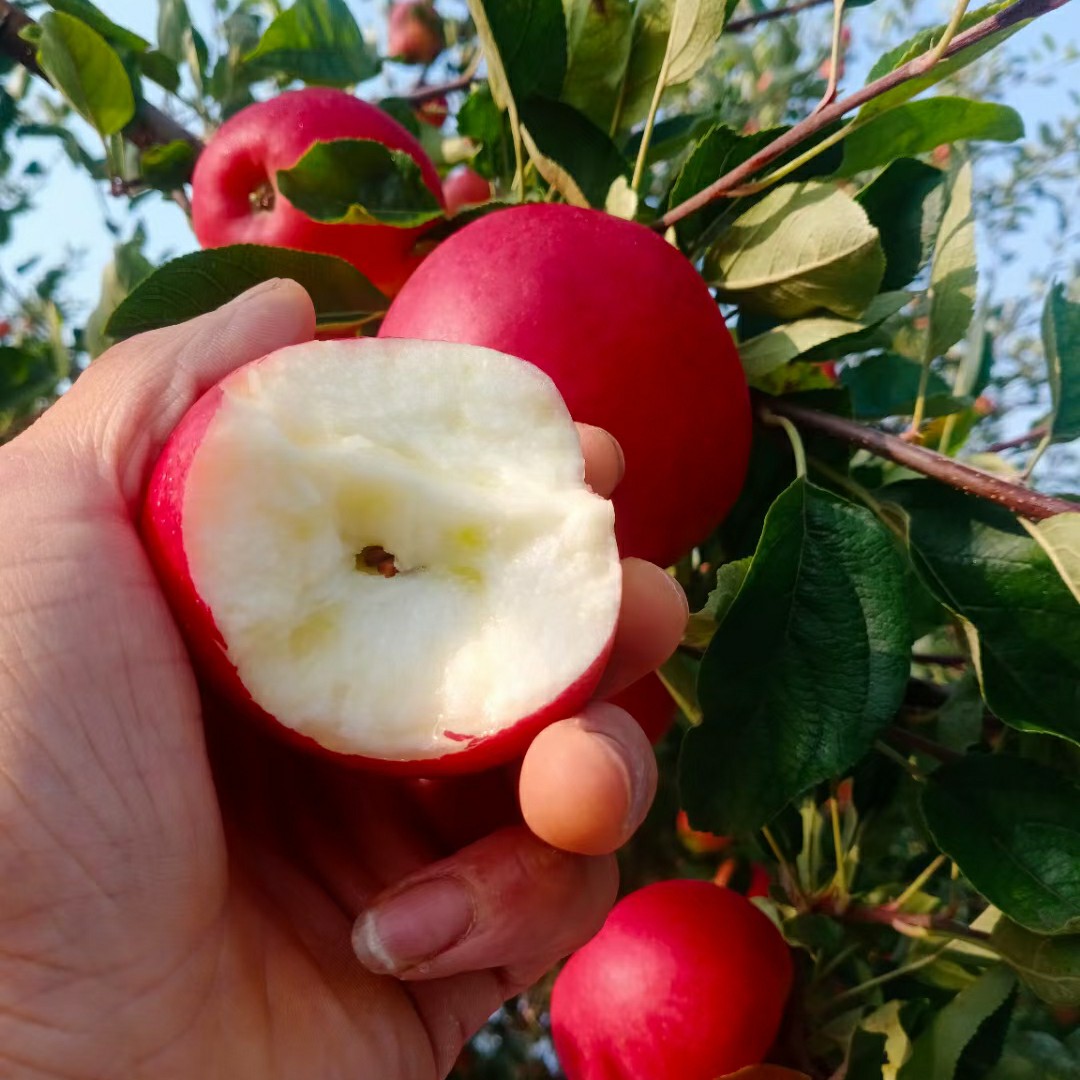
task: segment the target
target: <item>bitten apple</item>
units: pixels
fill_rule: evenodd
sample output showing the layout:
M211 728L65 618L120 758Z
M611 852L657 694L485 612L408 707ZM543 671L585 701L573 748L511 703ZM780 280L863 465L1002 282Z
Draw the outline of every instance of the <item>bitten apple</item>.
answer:
M432 775L484 769L519 755L543 725L576 712L587 700L607 659L619 610L621 578L610 503L587 489L577 431L551 380L526 362L487 349L436 343L363 339L295 345L239 369L200 399L174 432L152 474L144 515L145 542L203 676L230 699L302 743L390 773Z
M794 974L789 948L768 918L742 895L705 881L676 880L650 885L625 897L611 912L599 933L570 959L555 982L551 1003L551 1024L556 1051L568 1080L711 1080L762 1061L776 1037Z
M668 565L707 537L734 503L743 483L749 455L751 424L748 390L733 341L710 290L688 260L651 229L596 211L555 204L534 204L492 212L450 236L428 258L391 305L379 336L455 341L487 346L528 360L551 376L576 420L604 427L619 440L627 463L626 477L614 496L620 552Z
M261 244L335 255L351 263L388 296L395 294L423 257L412 248L426 226L405 228L376 224L337 224L314 221L291 204L277 188L277 172L293 167L315 143L346 139L367 139L407 154L419 164L424 183L442 204L440 177L418 141L384 111L338 89L312 87L281 94L243 109L221 126L200 156L193 174L192 219L195 235L204 249L235 244Z

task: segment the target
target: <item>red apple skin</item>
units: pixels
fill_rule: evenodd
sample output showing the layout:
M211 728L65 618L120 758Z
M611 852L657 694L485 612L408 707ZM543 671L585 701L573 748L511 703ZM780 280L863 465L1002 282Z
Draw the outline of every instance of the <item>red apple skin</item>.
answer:
M234 244L263 244L338 256L353 264L386 295L394 295L423 257L412 249L425 227L400 228L384 225L328 224L306 217L276 190L276 172L293 167L315 142L342 139L368 139L407 153L419 164L425 184L442 204L440 176L416 139L394 119L375 106L337 89L313 87L289 92L245 108L223 124L198 159L193 175L192 222L197 239L205 249ZM265 210L255 206L260 188L270 195L273 204Z
M428 65L433 62L445 48L445 37L441 20L432 3L421 0L404 0L392 5L388 23L388 57L403 63Z
M355 767L403 777L438 777L484 771L521 757L535 736L550 723L576 714L587 703L607 664L613 639L577 680L543 708L484 738L462 738L461 749L438 758L384 759L338 753L282 724L254 701L228 656L226 644L212 613L192 579L183 541L183 505L187 478L196 453L222 401L227 378L204 394L184 417L167 442L152 472L141 518L142 538L202 683L251 720L295 746Z
M650 885L625 897L612 911L599 933L570 959L554 984L551 1006L551 1025L556 1050L567 1080L711 1080L762 1061L776 1037L793 980L793 963L786 943L768 918L742 895L706 881L675 880Z
M449 114L449 105L445 95L441 95L418 104L414 110L418 120L437 129L442 129Z
M526 359L551 376L575 420L604 427L621 442L627 471L613 498L620 553L668 565L708 536L734 503L744 479L752 434L748 390L733 341L706 285L688 261L661 237L645 227L596 211L555 204L533 204L491 212L448 238L428 257L390 307L379 336L453 341L487 346Z
M448 214L453 215L464 207L485 204L491 200L491 187L490 182L468 166L459 166L450 172L443 181L443 193Z
M610 703L626 710L637 722L644 731L651 744L655 746L662 740L675 721L677 708L670 694L657 674L651 673L609 699Z

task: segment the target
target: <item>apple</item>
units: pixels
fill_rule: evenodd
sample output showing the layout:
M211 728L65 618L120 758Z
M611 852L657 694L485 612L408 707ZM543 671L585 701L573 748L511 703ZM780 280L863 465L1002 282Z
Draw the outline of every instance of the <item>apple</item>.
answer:
M759 862L753 862L750 868L750 879L743 894L750 899L757 897L768 898L771 886L771 877L767 868Z
M337 89L312 87L280 94L274 98L248 106L226 121L211 139L195 165L192 189L192 222L197 239L204 249L235 244L259 244L297 249L337 256L351 263L388 296L394 294L424 257L413 246L426 227L404 228L378 224L334 224L315 221L294 207L277 189L276 173L293 167L314 143L345 139L368 139L408 154L419 164L425 185L443 203L439 175L418 141L383 110Z
M468 166L459 166L451 171L443 181L443 193L448 215L452 215L465 207L487 203L491 198L491 187L490 182Z
M542 726L578 712L593 691L609 654L619 608L622 581L610 503L588 489L576 427L550 379L523 361L482 348L425 342L355 339L295 345L237 369L198 401L173 433L153 471L142 519L146 544L202 677L231 703L302 745L387 772L421 777L482 770L519 756Z
M609 699L611 703L626 710L638 723L654 746L662 740L675 721L677 708L670 694L657 674L652 672Z
M793 980L793 964L788 947L771 921L744 896L706 881L674 880L653 884L628 895L615 906L597 936L572 956L555 981L551 1002L551 1024L555 1047L567 1080L710 1080L762 1061L776 1037Z
M709 535L733 504L744 481L751 439L751 417L747 387L737 352L722 316L705 283L686 258L651 229L601 212L557 204L532 204L490 212L449 237L425 261L390 306L379 336L455 341L487 346L528 360L551 376L576 420L604 427L618 439L626 458L627 474L614 495L617 535L621 553L668 565Z
M414 111L418 120L436 129L442 129L449 114L449 105L445 95L441 95L424 101L415 106Z
M431 64L445 48L445 37L442 20L430 0L402 0L391 6L388 27L388 55L391 59L410 64Z

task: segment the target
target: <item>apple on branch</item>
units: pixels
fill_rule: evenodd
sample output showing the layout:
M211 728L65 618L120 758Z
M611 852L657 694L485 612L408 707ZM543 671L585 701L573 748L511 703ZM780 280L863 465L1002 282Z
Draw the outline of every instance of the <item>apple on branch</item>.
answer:
M296 345L238 369L201 398L174 432L153 472L144 513L143 534L202 676L233 703L302 744L384 771L423 776L482 770L519 756L541 727L579 711L594 690L611 648L621 597L621 570L614 537L612 504L586 487L578 431L551 380L532 365L489 349L444 343L356 339Z

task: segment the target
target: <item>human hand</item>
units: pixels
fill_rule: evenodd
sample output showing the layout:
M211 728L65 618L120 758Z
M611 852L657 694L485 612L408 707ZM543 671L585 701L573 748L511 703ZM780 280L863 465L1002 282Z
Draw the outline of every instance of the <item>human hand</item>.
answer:
M125 342L98 360L41 420L0 452L0 1072L7 1076L121 1078L328 1078L360 1075L380 1080L432 1080L447 1073L463 1043L493 1010L593 934L614 898L618 875L612 855L644 817L656 782L649 743L627 713L599 703L541 733L519 769L436 783L391 781L300 754L202 700L179 635L133 526L149 471L169 432L202 391L244 362L313 336L313 308L300 286L280 280L261 286L209 316ZM677 585L657 568L630 559L624 565L624 605L602 693L615 692L663 661L679 640L687 610ZM618 449L604 432L583 428L588 480L608 495L622 472Z

